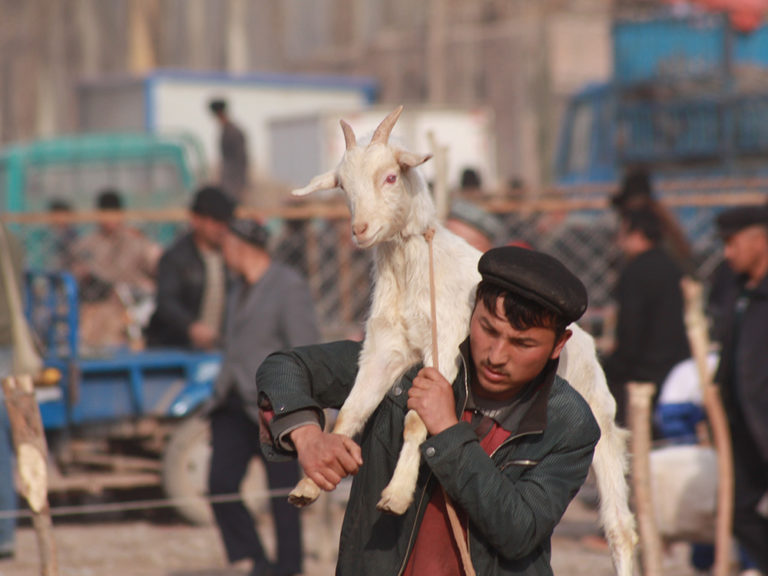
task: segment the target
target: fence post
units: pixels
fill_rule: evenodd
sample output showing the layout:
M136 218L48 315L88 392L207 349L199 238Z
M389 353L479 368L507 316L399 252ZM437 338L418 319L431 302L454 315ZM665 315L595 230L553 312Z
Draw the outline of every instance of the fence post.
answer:
M36 400L31 376L25 375L16 377L10 376L3 380L2 385L16 453L18 471L21 482L20 491L27 501L33 514L33 524L36 532L41 566L41 576L58 576L58 569L55 545L47 493L47 447L40 412Z
M650 462L651 434L651 404L655 389L655 385L651 383L638 383L632 382L627 385L629 397L629 420L631 432L632 464L632 479L638 523L640 541L643 575L648 576L662 576L662 545L656 523L652 496Z

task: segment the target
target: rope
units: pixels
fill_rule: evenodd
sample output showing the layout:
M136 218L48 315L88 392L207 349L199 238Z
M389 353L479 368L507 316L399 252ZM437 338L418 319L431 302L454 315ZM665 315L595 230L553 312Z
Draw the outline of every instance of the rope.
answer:
M233 502L248 499L284 497L289 495L291 488L284 488L272 490L245 493L247 494L236 493L217 495L203 495L192 497L143 500L75 506L58 506L50 509L50 516L80 516L119 512L147 510L178 507L188 504L198 504L202 501L210 503L220 503ZM31 518L34 514L29 510L18 510L16 511L0 511L0 519L15 518Z
M456 512L455 507L445 488L441 486L453 536L459 550L463 567L466 576L476 576L475 572L471 562L471 558L461 523ZM439 371L436 309L433 246L432 241L436 230L430 227L424 234L429 250L429 270L430 302L432 337L432 345L433 367Z

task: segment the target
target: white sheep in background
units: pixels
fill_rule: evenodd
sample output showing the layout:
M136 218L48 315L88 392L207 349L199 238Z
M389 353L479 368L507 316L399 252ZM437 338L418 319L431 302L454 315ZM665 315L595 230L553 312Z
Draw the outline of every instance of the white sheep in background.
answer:
M417 167L432 156L412 153L388 143L390 133L402 110L402 105L383 120L368 144L360 147L350 126L341 120L347 148L337 168L312 179L309 185L292 193L298 196L339 187L345 192L350 212L354 242L361 248L374 248L373 295L355 384L339 413L333 432L351 437L359 432L388 391L407 369L420 361L433 366L429 276L429 247L424 235L430 228L435 230L433 242L439 365L446 380L453 381L459 369L458 345L467 337L479 275L476 267L481 253L441 225L425 181ZM626 432L615 425L615 402L597 358L593 338L575 324L569 325L573 333L563 352L558 373L585 396L603 433L594 454L593 465L601 498L600 516L619 576L631 576L635 541L634 518L629 509L626 479ZM420 461L419 446L426 438L427 430L414 410L408 412L405 423L404 444L392 480L382 493L378 509L397 514L403 514L412 501ZM293 504L304 505L316 500L321 490L308 478L304 478L289 496Z

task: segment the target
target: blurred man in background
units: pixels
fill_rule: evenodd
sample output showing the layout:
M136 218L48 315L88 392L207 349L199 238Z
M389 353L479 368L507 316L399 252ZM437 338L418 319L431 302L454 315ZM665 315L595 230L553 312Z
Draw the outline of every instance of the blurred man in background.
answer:
M633 381L655 383L658 389L673 366L690 356L689 345L683 319L683 299L680 283L683 273L679 264L663 247L662 224L652 209L645 207L628 210L622 214L618 242L627 262L620 273L615 293L617 308L616 341L614 350L603 364L610 388L617 402L617 422L624 426L627 422L626 384Z
M689 273L693 271L693 252L684 230L672 212L655 197L651 181L651 174L644 168L639 167L628 170L624 176L619 190L611 198L611 205L616 210L620 217L629 211L642 210L649 210L653 213L660 224L661 236L661 243L668 254L674 257L683 270Z
M158 265L156 307L147 330L147 344L151 347L177 347L209 350L219 346L224 315L227 289L227 275L221 251L222 241L235 208L235 203L221 188L214 186L204 186L196 192L190 208L190 230L174 242L163 254Z
M146 237L142 232L125 224L122 212L124 207L122 196L116 189L105 189L97 197L95 208L101 212L99 223L95 231L78 239L72 247L72 270L78 282L81 305L81 336L83 344L89 347L120 346L130 343L128 329L137 320L131 317L131 308L141 301L154 296L156 266L162 250L160 246Z
M69 215L72 211L71 205L67 201L60 199L54 199L49 203L48 208L49 212L54 216L51 226L51 246L48 266L53 269L60 270L68 270L72 268L73 262L72 250L77 241L78 235L77 231L73 225L67 222L61 222L57 218L62 215Z
M214 99L209 104L209 109L220 125L220 167L219 182L222 188L239 203L244 202L248 181L248 152L246 138L243 131L230 118L227 102L222 99Z
M300 274L289 267L272 259L267 249L268 235L266 228L254 221L239 220L232 223L223 243L223 253L227 265L236 275L227 303L227 319L225 324L222 368L215 384L213 399L209 407L212 437L212 451L209 486L211 495L238 493L252 457L261 457L259 427L258 392L255 382L256 370L268 354L279 350L316 343L319 339L309 286ZM255 527L255 521L241 501L214 504L213 509L230 562L251 561L253 576L286 576L302 572L302 545L299 512L282 495L271 500L276 531L277 557L273 565L268 561ZM265 463L270 489L293 488L299 479L299 468L295 461Z
M723 294L722 327L716 331L722 336L721 358L715 378L721 390L730 428L732 442L735 489L733 528L736 537L763 574L768 574L768 462L768 338L768 206L746 206L729 209L720 214L717 219L718 230L724 242L724 256L734 274Z
M466 200L458 199L452 204L451 209L445 224L446 228L466 240L469 244L482 252L486 252L495 245L502 231L502 225L498 218L472 202Z

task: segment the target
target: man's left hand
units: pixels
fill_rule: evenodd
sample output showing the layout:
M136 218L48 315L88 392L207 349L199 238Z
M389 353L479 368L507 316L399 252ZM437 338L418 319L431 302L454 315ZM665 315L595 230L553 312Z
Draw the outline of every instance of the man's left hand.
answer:
M452 386L435 368L427 367L421 369L415 378L409 392L408 408L416 411L424 422L430 435L435 435L456 424L458 420L455 411L455 401Z

